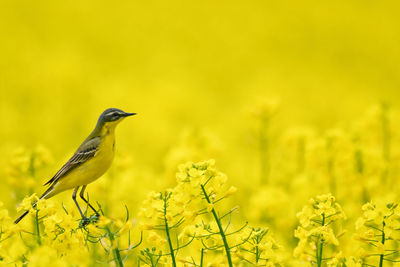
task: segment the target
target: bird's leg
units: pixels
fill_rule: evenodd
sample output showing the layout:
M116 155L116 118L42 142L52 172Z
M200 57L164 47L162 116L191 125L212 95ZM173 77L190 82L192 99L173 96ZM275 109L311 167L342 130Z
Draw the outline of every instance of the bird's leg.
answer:
M87 185L84 185L81 190L80 192L80 196L82 200L84 200L87 205L95 212L96 216L96 217L100 217L100 215L96 209L90 204L88 200L86 200L84 196L84 192L86 188Z
M89 223L89 219L85 216L84 215L76 199L76 195L79 188L79 186L75 188L73 193L72 196L73 199L81 215L84 222L83 221L83 225L87 225L85 224Z

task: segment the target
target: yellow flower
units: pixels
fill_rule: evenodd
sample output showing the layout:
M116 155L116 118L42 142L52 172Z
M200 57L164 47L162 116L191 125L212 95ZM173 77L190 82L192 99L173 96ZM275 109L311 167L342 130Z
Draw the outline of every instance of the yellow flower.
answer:
M119 228L120 228L118 232L121 235L133 229L133 221L131 220L129 220L124 223L122 223L119 221L116 223Z
M86 226L88 230L88 234L89 233L93 236L100 236L102 233L103 232L100 228L93 224L89 224Z
M29 197L24 198L22 202L18 208L17 209L18 212L26 210L30 210L31 209L33 204L39 200L39 199L36 194L36 192Z
M215 206L211 203L207 203L206 206L206 208L207 212L211 212L211 211L214 207Z
M1 209L0 212L0 225L2 225L4 221L9 219L10 218L8 214L8 210L4 209ZM1 207L2 206L4 205L2 204L4 203L0 202L0 209Z
M361 258L365 258L370 256L372 254L368 252L364 249L362 248L361 247L358 251L358 256Z
M165 238L163 238L156 233L157 232L151 231L148 236L147 240L152 246L160 248L160 247L164 246L167 242Z
M313 210L310 206L304 206L301 212L297 213L296 215L300 222L300 223L303 227L307 227L310 225L311 219L314 215Z
M189 225L185 227L184 228L179 235L178 238L183 243L188 242L191 238L195 236L196 232L196 227L193 225Z
M105 216L100 216L99 221L98 219L97 225L100 227L105 227L112 223L112 220L108 218Z
M349 267L362 267L363 262L361 260L357 260L357 259L353 257L348 257L350 258L346 258L346 266Z
M362 206L363 214L364 218L369 221L371 221L375 220L378 216L379 215L376 210L376 206L375 205L371 203L368 203Z
M225 197L228 197L235 193L237 190L238 189L234 186L231 186L225 194L224 198Z
M194 221L198 215L197 212L189 210L185 210L183 214L183 215L186 219L186 223L187 222L189 223L194 222Z
M295 249L294 254L295 257L303 260L311 261L313 258L308 255L315 255L315 251L321 246L331 244L335 246L339 245L338 235L334 231L331 224L345 218L344 213L338 203L336 203L335 198L330 194L323 194L309 200L310 205L306 205L297 215L301 225L295 230L295 237L299 239L298 245ZM325 258L327 257L319 254L318 257ZM333 266L335 261L333 259L330 264Z
M386 250L385 245L385 244L380 243L382 242L377 242L376 245L376 250L377 254L385 254L385 248Z
M43 219L43 223L45 227L45 230L44 230L47 235L50 236L54 235L54 237L59 234L60 229L57 227L62 221L62 217L57 214L53 214L55 215L47 216Z
M141 230L150 230L154 229L155 225L154 224L144 223L143 224L142 222L138 224L138 228Z
M34 150L33 152L34 160L34 166L36 169L41 167L45 165L51 164L53 162L53 158L50 152L46 147L42 145L38 145Z
M34 249L28 257L29 261L29 266L35 267L50 266L66 267L70 266L70 264L66 258L61 258L58 254L56 249L50 246L41 246Z
M52 200L40 199L42 200L38 200L36 207L40 212L43 215L49 216L56 213L57 211L57 210L56 206Z

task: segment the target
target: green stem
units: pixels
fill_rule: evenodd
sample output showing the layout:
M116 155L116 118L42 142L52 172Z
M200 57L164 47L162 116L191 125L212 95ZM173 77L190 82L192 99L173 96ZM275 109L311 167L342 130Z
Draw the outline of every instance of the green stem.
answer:
M318 257L317 258L317 266L320 267L322 266L322 258L323 248L323 244L322 242L319 246L319 252L317 252Z
M169 227L168 222L166 217L167 209L167 197L165 197L164 200L164 215L165 229L169 246L172 263L173 266L176 267L176 263L174 251L172 244L171 237L170 239Z
M385 231L384 233L385 222L383 222L382 231L382 236L381 243L384 244L385 242ZM384 254L381 254L380 256L379 267L382 267L383 265L384 258Z
M322 265L323 256L322 258L323 250L324 240L320 240L320 244L319 245L316 253L317 255L317 266L319 267L323 266ZM325 215L326 214L322 213L322 220L321 225L324 226L325 222Z
M156 266L155 265L153 261L153 256L151 254L147 253L152 267Z
M112 250L114 257L114 259L116 266L121 267L123 267L124 266L122 260L118 246ZM109 238L111 242L111 246L114 241L115 240L112 233L108 227L106 227L106 230L108 234Z
M200 267L203 267L204 254L204 250L202 247L201 252Z
M256 248L256 254L255 255L256 259L256 263L258 263L259 259L259 255L260 257L259 252L259 248L257 244L255 248Z
M225 234L220 221L214 208L213 207L211 211L219 229L220 234L223 242L226 253L228 264L231 267L233 267L232 261L231 259L230 248L227 241ZM210 204L211 204L211 202L207 193L203 185L201 183L201 188L205 197L206 201Z
M40 246L41 244L41 238L40 234L39 221L39 210L36 210L35 221L36 230L37 234L37 241Z
M119 249L118 248L114 248L113 250L114 258L115 256L115 261L118 267L123 267L123 264L122 259L120 255Z

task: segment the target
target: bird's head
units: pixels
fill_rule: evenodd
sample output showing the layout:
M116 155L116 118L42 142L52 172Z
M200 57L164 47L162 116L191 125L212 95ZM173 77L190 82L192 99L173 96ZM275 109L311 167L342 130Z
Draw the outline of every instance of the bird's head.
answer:
M128 113L116 108L110 108L108 109L107 109L100 115L98 123L103 126L110 127L114 127L125 118L129 116L136 115L136 113Z

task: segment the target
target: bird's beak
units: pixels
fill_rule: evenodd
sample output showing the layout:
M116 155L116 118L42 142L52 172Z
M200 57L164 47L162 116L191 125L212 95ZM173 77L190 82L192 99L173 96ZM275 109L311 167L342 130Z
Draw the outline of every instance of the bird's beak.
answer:
M136 113L125 113L121 116L126 117L136 115Z

